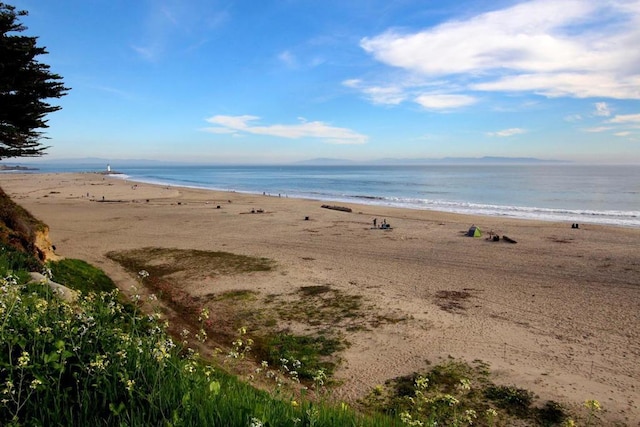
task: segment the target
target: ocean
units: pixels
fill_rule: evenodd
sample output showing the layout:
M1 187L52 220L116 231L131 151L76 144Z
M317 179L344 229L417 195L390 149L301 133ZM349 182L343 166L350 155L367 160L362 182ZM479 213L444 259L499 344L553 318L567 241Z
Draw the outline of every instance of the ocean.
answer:
M640 227L640 166L632 165L621 166L551 165L526 164L518 165L440 165L384 166L180 166L119 166L114 162L112 169L121 173L120 177L133 181L166 185L273 195L329 201L434 210L467 214L496 216L575 223L592 223L633 227ZM49 165L37 164L40 172L72 172L105 170L106 165L101 167L86 165Z

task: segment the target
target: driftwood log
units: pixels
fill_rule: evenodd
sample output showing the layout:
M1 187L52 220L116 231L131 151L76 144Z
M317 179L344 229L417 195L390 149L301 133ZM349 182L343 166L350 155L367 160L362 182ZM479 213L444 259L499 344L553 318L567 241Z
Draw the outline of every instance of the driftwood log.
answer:
M326 209L330 209L335 210L346 212L352 212L352 209L348 207L337 206L331 205L322 205L321 207Z

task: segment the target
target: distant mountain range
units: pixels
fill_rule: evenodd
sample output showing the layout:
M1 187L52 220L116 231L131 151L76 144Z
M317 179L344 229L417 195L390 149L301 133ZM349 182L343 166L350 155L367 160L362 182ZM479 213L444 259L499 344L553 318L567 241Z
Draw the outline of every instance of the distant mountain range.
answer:
M461 164L526 164L547 164L572 163L568 161L558 160L546 160L529 157L507 157L486 156L482 157L455 157L410 159L404 158L385 158L364 162L360 162L342 159L324 158L317 158L298 162L295 164L310 165L326 165L324 166L339 165L419 165L442 164L450 165Z
M432 165L441 164L445 165L496 164L567 164L572 162L560 160L546 160L529 157L508 157L487 156L483 157L455 157L433 158L384 158L368 161L355 161L346 159L326 158L318 158L295 162L290 164L297 165L331 166L370 165ZM139 159L110 159L90 157L86 158L58 159L49 159L44 157L36 159L8 159L2 162L6 165L13 165L22 164L37 167L38 164L91 166L105 168L108 164L113 168L139 166L176 166L203 165L203 163L166 161Z
M33 165L41 164L56 165L85 165L98 166L106 168L107 165L128 166L147 166L170 165L176 164L176 162L141 159L109 159L93 157L81 158L52 159L45 156L35 159L7 159L6 163L19 163Z

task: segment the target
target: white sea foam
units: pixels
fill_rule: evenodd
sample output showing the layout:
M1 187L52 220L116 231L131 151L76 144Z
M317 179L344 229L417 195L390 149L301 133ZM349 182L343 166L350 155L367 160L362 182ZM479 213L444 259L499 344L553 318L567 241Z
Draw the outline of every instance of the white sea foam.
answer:
M177 186L244 193L273 195L357 204L381 205L415 209L424 209L466 214L497 216L550 221L563 221L575 223L593 223L634 227L640 227L640 166L582 166L558 165L488 166L484 165L430 166L209 166L161 166L121 167L114 165L122 174L117 178L166 186ZM56 167L56 171L66 171L63 167ZM68 171L78 171L76 166Z

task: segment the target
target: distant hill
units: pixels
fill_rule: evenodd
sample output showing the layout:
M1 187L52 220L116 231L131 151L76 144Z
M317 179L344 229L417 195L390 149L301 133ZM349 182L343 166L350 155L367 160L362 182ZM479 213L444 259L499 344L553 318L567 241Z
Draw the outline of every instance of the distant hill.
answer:
M316 165L321 166L342 165L347 165L362 164L362 162L358 162L350 160L345 159L323 158L314 158L316 159L302 160L304 161L295 162L296 165Z
M509 157L485 156L483 157L455 157L433 158L383 158L364 162L360 162L343 159L321 158L307 160L295 163L301 165L317 165L321 166L342 165L417 165L444 164L450 165L461 164L548 164L571 163L571 162L560 160L547 160L530 157Z
M440 164L444 165L499 164L503 165L512 164L567 164L572 162L560 160L548 160L529 157L511 157L486 156L482 157L455 157L433 158L384 158L368 161L356 161L347 159L331 158L316 158L290 163L294 165L325 166L350 166L359 165L363 166L378 165L435 165ZM20 159L20 163L34 167L41 165L56 165L90 167L104 169L109 165L114 169L130 167L186 166L203 166L224 165L229 163L216 163L163 161L142 159L109 159L92 157L82 158L52 159L48 158L30 159ZM4 162L6 167L17 168L14 162ZM257 161L251 165L261 165Z
M43 157L45 158L33 159L20 159L21 163L35 165L39 163L51 165L66 165L95 166L106 167L109 163L112 167L117 166L155 166L165 164L177 164L174 162L140 159L110 159L91 157L81 158L54 159Z

